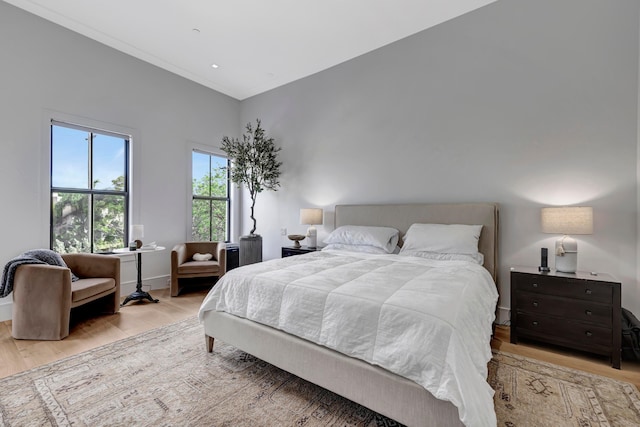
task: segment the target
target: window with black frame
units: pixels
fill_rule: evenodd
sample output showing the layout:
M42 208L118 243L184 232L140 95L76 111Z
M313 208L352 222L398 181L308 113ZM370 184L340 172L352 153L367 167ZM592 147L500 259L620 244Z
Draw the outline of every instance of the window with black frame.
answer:
M192 223L191 238L195 241L229 241L230 235L230 196L229 163L228 158L197 150L193 150L192 155Z
M129 203L129 154L130 136L61 122L51 121L51 165L50 169L51 197L51 214L50 229L51 249L61 253L107 253L111 250L127 246Z

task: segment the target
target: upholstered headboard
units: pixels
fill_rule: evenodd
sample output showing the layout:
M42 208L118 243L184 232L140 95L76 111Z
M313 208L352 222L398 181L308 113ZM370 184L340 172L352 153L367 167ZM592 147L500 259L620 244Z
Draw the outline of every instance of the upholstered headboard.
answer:
M498 273L498 247L499 207L497 203L462 203L458 204L413 204L361 205L335 205L335 226L352 225L386 226L398 229L402 237L413 223L429 223L483 225L479 243L479 250L484 256L484 266L491 274L496 284Z

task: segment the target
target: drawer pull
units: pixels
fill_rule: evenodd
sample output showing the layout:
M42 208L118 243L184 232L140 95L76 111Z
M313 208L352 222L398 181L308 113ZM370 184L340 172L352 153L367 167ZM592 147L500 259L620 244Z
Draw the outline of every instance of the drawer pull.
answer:
M593 336L593 333L589 331L586 331L585 334L588 338L589 337Z
M589 316L593 315L592 314L592 311L590 310L585 310L585 314Z
M585 294L590 295L592 294L592 290L590 289L586 289L585 292Z
M538 326L538 321L532 321L533 326Z
M538 285L537 283L533 283L532 285L535 289L536 287L537 289Z
M535 301L532 303L533 307L538 307L539 303L536 301Z

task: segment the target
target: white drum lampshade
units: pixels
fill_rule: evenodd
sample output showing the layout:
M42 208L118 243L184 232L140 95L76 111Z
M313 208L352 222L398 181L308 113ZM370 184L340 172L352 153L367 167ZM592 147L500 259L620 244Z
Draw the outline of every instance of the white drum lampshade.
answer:
M317 231L314 225L318 225L323 223L323 210L319 208L305 208L300 210L300 224L310 225L307 231L308 245L311 248L316 248L317 244Z
M558 234L563 234L563 237L556 241L555 248L555 267L558 272L575 273L577 269L577 241L568 235L585 235L593 233L593 211L592 207L585 207L577 206L575 207L554 207L542 208L541 217L542 229L543 233Z

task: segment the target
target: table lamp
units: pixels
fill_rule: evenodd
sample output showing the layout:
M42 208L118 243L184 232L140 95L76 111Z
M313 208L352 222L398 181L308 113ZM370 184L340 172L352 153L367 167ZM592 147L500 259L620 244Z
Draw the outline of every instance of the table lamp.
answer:
M300 210L300 224L310 225L307 231L308 247L312 248L316 248L317 244L317 231L314 225L318 225L323 223L323 210L319 208L304 208Z
M137 249L141 248L143 244L141 239L144 237L144 226L142 225L132 225L131 236L132 241L134 241Z
M560 272L571 273L575 273L577 269L577 241L568 235L571 234L593 234L593 211L592 207L552 207L542 208L541 213L542 233L563 234L563 237L556 241L555 248L555 262L556 270Z

